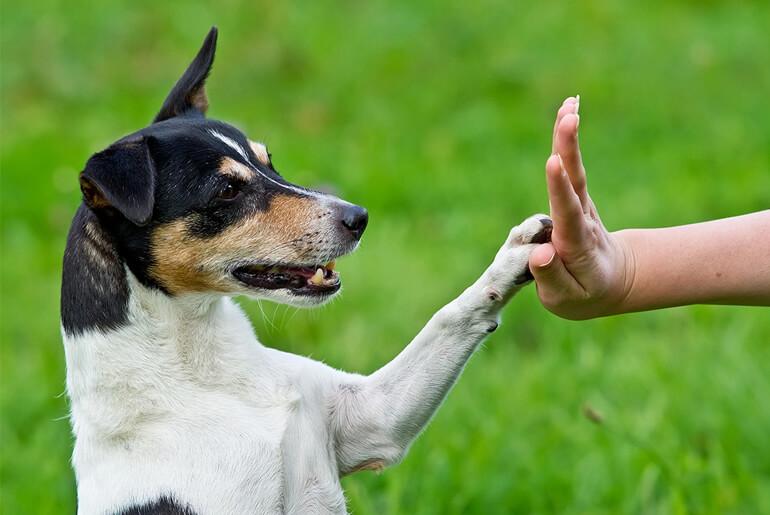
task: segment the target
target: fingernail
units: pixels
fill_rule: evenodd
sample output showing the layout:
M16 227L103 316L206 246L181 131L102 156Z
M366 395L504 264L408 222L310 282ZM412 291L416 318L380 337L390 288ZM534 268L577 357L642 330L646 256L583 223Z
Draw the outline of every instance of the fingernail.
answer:
M580 115L576 113L575 115L577 120L576 121L576 129L580 128L579 127L580 121Z
M576 95L575 109L574 113L577 115L579 111L580 101L580 94Z
M555 250L554 252L548 261L542 264L538 265L539 270L540 269L546 269L551 266L554 260L556 254Z

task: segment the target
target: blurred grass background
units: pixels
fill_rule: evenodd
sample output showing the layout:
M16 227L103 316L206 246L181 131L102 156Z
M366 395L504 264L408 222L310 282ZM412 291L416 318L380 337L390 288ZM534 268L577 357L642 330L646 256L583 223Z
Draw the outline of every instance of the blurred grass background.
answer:
M609 228L679 224L764 209L770 205L770 43L770 3L762 2L596 0L564 3L505 1L242 2L238 1L98 2L38 0L3 4L1 25L2 315L0 507L5 514L73 513L75 504L58 314L61 257L69 221L79 200L77 174L90 154L149 122L213 23L221 28L218 56L208 88L213 117L233 122L253 138L268 142L278 169L300 185L333 185L342 196L370 208L371 223L359 252L339 264L345 278L344 297L323 310L307 312L267 305L267 321L254 303L244 302L264 344L307 355L350 371L371 372L396 354L439 306L451 299L483 269L512 225L534 212L547 210L543 173L555 110L565 96L581 93L582 141L592 194ZM472 360L458 386L402 464L380 475L364 473L343 480L352 513L503 513L770 513L770 317L767 309L699 306L578 323L561 320L542 310L531 287L506 309L503 326ZM585 404L604 415L604 424L594 424L581 413Z

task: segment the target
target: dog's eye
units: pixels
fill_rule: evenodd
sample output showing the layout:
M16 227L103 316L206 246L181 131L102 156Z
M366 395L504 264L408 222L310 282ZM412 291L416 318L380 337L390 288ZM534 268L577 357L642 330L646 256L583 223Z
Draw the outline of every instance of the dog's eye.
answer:
M217 197L219 200L223 200L228 201L233 200L238 197L241 192L237 185L229 181L224 188L218 193Z

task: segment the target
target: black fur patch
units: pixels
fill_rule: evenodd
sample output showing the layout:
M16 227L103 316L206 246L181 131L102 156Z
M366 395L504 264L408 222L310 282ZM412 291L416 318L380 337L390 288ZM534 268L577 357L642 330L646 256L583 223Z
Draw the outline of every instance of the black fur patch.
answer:
M107 208L116 210L133 223L144 226L152 216L154 191L155 173L154 164L149 154L147 142L143 138L135 141L122 141L91 157L80 177L81 185L86 203L97 208ZM94 190L99 192L94 200Z
M125 323L127 315L128 289L125 272L122 262L116 251L110 236L102 227L97 218L86 206L81 205L76 214L69 233L63 263L63 273L61 299L61 317L64 330L67 334L76 335L90 329L114 329Z
M164 496L157 500L140 506L136 505L115 513L115 515L197 515L189 507L178 503L170 497Z
M211 134L213 130L241 144L245 152L250 151L245 137L236 129L224 123L203 119L176 118L147 128L141 132L153 138L152 153L158 167L155 219L160 224L191 215L194 220L191 230L195 235L204 237L218 234L226 228L256 211L269 210L270 200L279 189L284 194L291 194L290 190L282 189L274 183L286 183L274 170L262 164L252 155L248 165L239 153ZM252 180L244 181L226 177L219 171L223 158L228 158L260 171ZM242 194L238 199L228 202L216 201L217 194L226 187L231 182Z

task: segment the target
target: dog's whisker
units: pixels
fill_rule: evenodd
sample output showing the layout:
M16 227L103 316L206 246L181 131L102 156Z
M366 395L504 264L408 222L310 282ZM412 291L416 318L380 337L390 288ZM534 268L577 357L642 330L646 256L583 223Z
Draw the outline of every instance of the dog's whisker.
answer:
M291 324L299 311L299 309L295 307L286 306L286 313L291 312L290 319L289 317L288 323Z
M262 315L263 320L266 322L270 329L275 330L276 328L271 318L267 316L266 312L264 311L263 306L261 299L257 299L256 301L260 311Z

